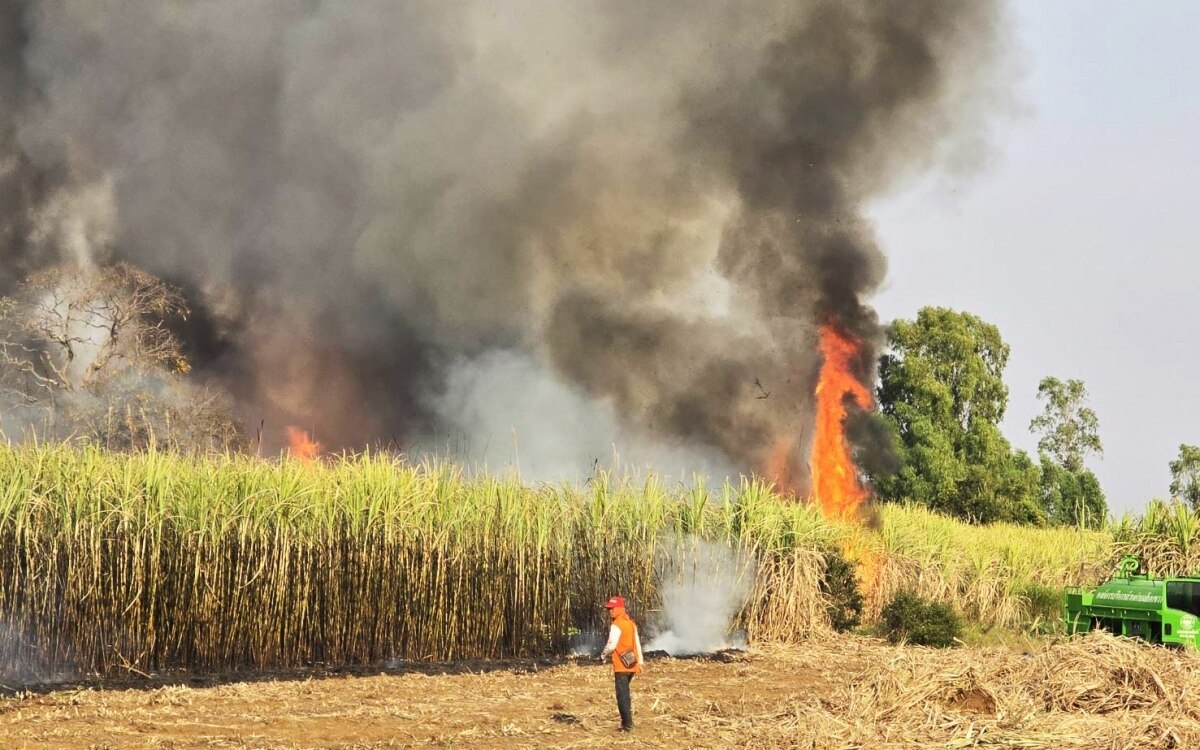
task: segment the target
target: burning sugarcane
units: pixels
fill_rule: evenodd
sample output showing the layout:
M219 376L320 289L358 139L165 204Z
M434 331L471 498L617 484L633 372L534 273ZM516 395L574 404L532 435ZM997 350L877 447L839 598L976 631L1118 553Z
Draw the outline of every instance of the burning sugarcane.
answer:
M294 426L287 426L287 433L290 455L306 463L313 461L319 454L321 450L321 444L313 439L309 432Z
M831 322L820 328L820 349L823 360L815 393L817 402L815 436L811 457L813 497L827 517L845 520L856 519L861 505L870 495L860 480L851 453L846 433L846 422L848 414L847 398L861 409L871 409L873 402L870 393L852 371L853 360L861 354L861 343L852 336L841 332L836 324Z

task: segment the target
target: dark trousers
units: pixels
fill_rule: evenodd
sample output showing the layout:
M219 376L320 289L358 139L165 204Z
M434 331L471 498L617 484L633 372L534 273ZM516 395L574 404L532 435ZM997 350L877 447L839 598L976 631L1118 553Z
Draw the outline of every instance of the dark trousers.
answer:
M615 673L615 690L618 709L621 717L621 728L630 731L633 727L633 720L630 685L634 675L633 673Z

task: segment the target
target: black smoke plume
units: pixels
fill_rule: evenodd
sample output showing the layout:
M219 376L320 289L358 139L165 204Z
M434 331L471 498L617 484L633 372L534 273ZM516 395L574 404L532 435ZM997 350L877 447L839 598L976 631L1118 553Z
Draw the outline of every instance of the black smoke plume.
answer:
M816 362L816 326L833 318L873 348L881 338L868 298L884 277L885 263L863 209L886 189L973 139L999 40L995 3L930 0L782 0L664 3L625 0L376 2L197 0L0 0L0 287L10 288L33 269L51 263L129 261L186 289L196 313L182 333L193 349L194 376L231 393L245 422L279 438L287 422L310 428L327 447L432 444L459 435L471 456L504 454L493 438L518 428L514 449L543 469L586 469L610 442L664 460L759 471L779 440L793 442L791 461L802 482Z

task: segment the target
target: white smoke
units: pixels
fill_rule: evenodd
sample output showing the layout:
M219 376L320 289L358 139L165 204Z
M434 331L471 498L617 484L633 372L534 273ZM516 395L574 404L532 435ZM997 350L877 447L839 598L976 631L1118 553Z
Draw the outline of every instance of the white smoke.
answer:
M571 636L569 640L569 654L574 657L594 657L600 654L607 640L607 633L602 633L598 631L588 631Z
M563 382L541 362L514 352L499 351L456 362L450 369L444 391L430 399L443 422L453 429L434 450L445 451L474 466L495 471L504 465L516 469L526 481L558 481L586 476L596 469L604 469L625 476L652 472L661 478L686 479L694 475L725 476L737 474L726 458L718 451L646 434L622 424L620 416L607 400L595 400L578 387Z
M662 597L661 632L643 647L645 651L665 651L674 657L744 647L744 636L732 632L735 617L745 605L752 591L757 567L754 556L744 549L688 536L661 545L656 564L658 587Z

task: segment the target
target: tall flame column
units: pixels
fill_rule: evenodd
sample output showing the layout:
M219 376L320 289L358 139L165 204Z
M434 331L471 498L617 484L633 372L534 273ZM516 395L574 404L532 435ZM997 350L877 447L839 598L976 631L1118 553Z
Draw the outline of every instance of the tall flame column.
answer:
M859 507L868 494L860 481L851 456L845 429L848 395L860 408L869 409L873 405L869 390L855 377L851 367L852 359L859 353L860 343L852 338L841 334L832 323L820 327L820 345L823 361L815 394L817 403L815 434L811 457L812 486L815 500L828 518L855 519Z

